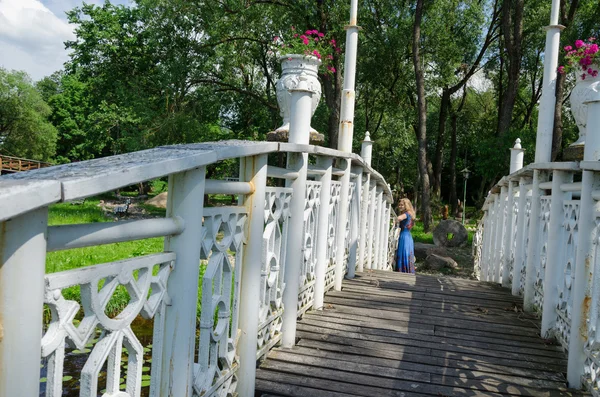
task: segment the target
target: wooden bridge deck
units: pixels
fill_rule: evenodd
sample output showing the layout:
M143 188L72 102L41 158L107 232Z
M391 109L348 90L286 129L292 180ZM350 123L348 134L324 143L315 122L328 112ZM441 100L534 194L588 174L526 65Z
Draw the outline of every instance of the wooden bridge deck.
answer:
M539 322L535 317L520 310L521 300L499 286L467 280L421 275L414 276L387 272L359 273L354 280L345 280L342 292L329 291L325 299L325 310L307 313L298 324L298 344L294 349L274 349L257 372L257 396L295 396L318 397L363 396L399 397L410 396L552 396L583 395L579 392L567 389L565 378L567 359L561 348L539 338Z

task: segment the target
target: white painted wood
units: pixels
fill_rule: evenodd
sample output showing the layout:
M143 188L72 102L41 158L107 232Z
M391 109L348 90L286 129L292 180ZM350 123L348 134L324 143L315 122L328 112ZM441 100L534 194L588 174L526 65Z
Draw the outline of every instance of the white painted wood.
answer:
M348 219L349 199L350 182L351 162L352 161L344 159L339 161L344 170L344 175L340 178L341 185L337 229L337 242L336 240L337 248L334 289L341 292L342 282L344 278L344 267L346 244L346 227Z
M527 216L527 197L528 193L527 186L528 182L527 178L522 177L519 182L518 210L519 214L517 224L517 240L515 256L515 260L513 274L513 281L511 291L513 295L518 296L520 292L521 284L521 273L527 247L526 242L528 236L525 235L525 229Z
M240 335L237 352L240 358L240 366L238 372L238 395L250 395L254 394L255 384L257 345L257 337L259 325L259 317L262 262L262 238L265 221L265 192L267 173L267 155L260 155L243 159L243 180L248 182L255 186L254 194L245 196L243 204L248 214L248 231L244 248L242 261L240 295L239 327L242 331Z
M205 180L205 194L217 194L236 195L240 194L243 195L252 194L254 191L254 187L252 184L245 182L228 181L218 180Z
M373 269L380 270L380 260L379 260L381 253L380 247L383 212L383 193L381 188L377 187L376 199L375 203L376 207L376 217L374 227L374 236L373 243L374 256Z
M495 249L494 264L494 282L501 283L503 263L503 258L506 253L504 245L504 235L506 228L507 218L507 187L502 185L501 189L500 198L498 204L498 221L497 225Z
M153 361L165 363L160 367L152 370L153 385L160 388L151 390L151 395L172 396L192 396L194 356L200 251L199 246L202 233L202 213L204 193L205 167L196 169L169 176L169 193L167 207L167 217L179 216L184 219L186 226L184 231L179 235L165 238L165 251L175 252L177 258L175 267L168 280L168 289L171 303L166 308L164 315L154 321L164 321L165 329L163 335L154 336Z
M565 237L563 224L564 220L564 212L563 205L564 201L570 199L570 193L562 192L560 188L561 184L572 183L573 174L565 171L554 170L553 174L552 185L552 202L550 210L550 221L548 235L548 243L547 258L544 282L544 299L542 312L541 329L541 336L546 338L551 336L551 331L555 326L557 319L556 309L558 301L558 294L557 281L559 277L564 277L564 257L561 251L562 246L560 243Z
M543 182L539 184L539 189L543 190L547 190L551 191L553 188L554 184L550 181L551 182Z
M181 217L175 217L173 218L159 218L117 222L95 223L53 226L48 227L48 251L54 251L85 247L106 244L144 239L164 236L175 235L182 233L185 227L185 223Z
M367 221L370 209L369 203L370 191L370 174L364 172L361 181L361 195L360 218L360 224L359 228L360 232L359 241L358 254L357 271L360 272L364 271L366 261L367 241L368 240L367 233Z
M529 312L534 310L534 286L536 278L536 264L540 259L540 248L539 227L537 226L539 223L541 207L540 199L542 195L542 191L539 187L540 183L547 181L548 177L547 172L539 170L535 170L533 176L531 202L531 211L530 215L532 224L529 231L529 245L527 248L527 257L526 280L524 288L524 310Z
M580 192L582 189L582 182L575 182L573 183L569 183L563 184L560 186L560 190L564 192Z
M362 186L362 168L358 170L354 169L352 171L359 171L351 173L352 182L354 187L352 191L352 197L350 197L350 212L349 227L350 227L348 253L347 278L351 279L355 277L355 273L357 268L357 256L359 233L358 229L360 224L360 202Z
M490 243L489 264L489 271L487 276L486 281L491 282L495 281L495 259L497 252L496 244L497 240L497 236L499 219L498 212L499 214L499 203L500 199L498 194L493 194L491 206L493 210L493 216L492 231Z
M373 242L375 230L375 224L376 226L375 218L377 203L377 186L376 182L372 181L371 184L369 198L369 208L368 229L366 241L367 247L367 256L365 265L366 269L373 269Z
M296 172L291 172L287 169L274 166L268 166L267 175L269 177L284 179L295 179L299 176Z
M329 220L329 213L331 194L332 169L333 159L330 157L321 156L316 160L319 167L326 171L320 178L321 185L320 202L318 219L316 247L317 251L317 263L315 271L314 304L314 309L319 310L323 308L324 300L326 274L329 261L327 255L328 240Z
M298 179L286 181L286 186L293 188L293 194L290 205L291 216L288 228L287 255L284 280L286 285L283 296L284 312L282 316L282 346L288 348L295 346L298 295L303 255L304 238L302 237L304 224L304 213L308 159L308 153L288 153L287 160L287 168L298 173ZM309 137L312 92L307 90L304 85L298 89L292 89L290 125L289 140L291 145L308 145ZM300 81L299 85L305 83Z
M505 215L504 239L503 244L504 249L501 278L502 286L506 288L511 288L511 283L510 278L512 250L513 246L513 232L514 228L513 221L513 204L515 197L514 187L515 185L514 181L509 181L507 192Z
M0 177L0 217L0 222L7 220L25 213L48 205L57 202L61 199L61 186L59 182L55 181L29 180L11 180L4 177Z
M0 223L0 397L23 396L39 396L39 382L41 349L44 282L46 251L46 232L48 213L46 206Z

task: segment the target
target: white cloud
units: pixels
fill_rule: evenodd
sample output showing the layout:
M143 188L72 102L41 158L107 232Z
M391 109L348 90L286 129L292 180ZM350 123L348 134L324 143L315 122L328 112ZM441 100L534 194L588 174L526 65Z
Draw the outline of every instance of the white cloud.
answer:
M38 0L0 0L0 65L8 69L24 70L30 74L33 79L37 80L62 68L63 63L69 58L64 47L64 42L74 38L73 28L65 20L58 17Z

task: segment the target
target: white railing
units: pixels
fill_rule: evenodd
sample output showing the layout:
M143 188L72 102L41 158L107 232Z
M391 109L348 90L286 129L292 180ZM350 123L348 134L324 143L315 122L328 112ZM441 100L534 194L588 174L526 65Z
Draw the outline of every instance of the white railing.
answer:
M73 164L57 166L0 178L0 364L0 396L39 396L40 357L47 361L46 397L63 395L63 366L66 353L93 345L81 371L80 396L99 396L99 376L107 396L139 396L143 380L144 348L130 325L138 315L153 320L153 333L150 396L252 396L257 360L286 337L295 340L295 322L306 310L322 308L324 292L335 287L335 279L365 269L390 269L394 238L388 239L392 194L383 178L358 155L313 146L284 143L225 141L213 143L170 146ZM166 175L170 178L166 218L48 227L48 207L54 203L81 199ZM165 236L164 252L51 274L45 272L46 252ZM229 159L240 159L239 181L205 180L206 165ZM239 196L238 206L203 208L204 194L229 194ZM129 292L129 304L116 316L106 312L106 305L121 285ZM289 166L285 169L268 165L268 153L287 153ZM333 161L351 162L352 170L347 187L342 182L343 173L333 167ZM81 301L66 299L63 290L74 287L80 291ZM340 209L340 192L346 187L349 192L349 207ZM45 304L51 311L50 323L44 328L42 312ZM344 255L343 274L336 274L337 255ZM349 211L344 226L338 221L340 211ZM273 187L276 179L286 179L287 187ZM344 239L345 252L337 252L339 239ZM197 319L197 302L201 302L201 315ZM313 157L317 166L306 166ZM200 265L207 267L200 279ZM367 224L368 234L359 229ZM125 390L119 385L126 378Z
M600 255L598 251L600 235L600 165L599 161L532 163L503 178L490 192L483 207L483 215L475 241L475 268L480 270L480 280L499 283L511 289L514 295L523 296L524 310L538 312L541 317L541 337L555 338L569 354L568 377L570 387L579 387L583 384L596 396L600 396Z

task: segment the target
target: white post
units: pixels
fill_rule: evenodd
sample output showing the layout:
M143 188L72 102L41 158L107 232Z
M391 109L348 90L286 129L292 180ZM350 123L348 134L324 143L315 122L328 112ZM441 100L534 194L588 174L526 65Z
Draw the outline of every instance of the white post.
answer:
M481 262L480 260L481 266L479 280L483 281L487 281L488 267L489 263L488 259L490 243L489 243L492 231L491 225L492 223L492 212L490 208L490 204L488 202L484 208L483 224L484 226L482 247Z
M246 241L244 246L241 269L235 269L242 272L239 297L239 327L241 331L237 352L240 358L240 366L238 372L238 395L253 395L255 388L257 343L258 336L261 284L262 260L262 244L265 219L264 209L265 203L267 172L267 154L241 159L240 176L241 181L250 182L254 187L254 192L250 195L245 195L243 203L248 212Z
M539 228L541 205L540 201L542 193L538 185L548 179L546 171L534 170L532 186L530 222L529 237L527 251L526 282L524 288L524 310L529 312L534 310L534 297L535 293L534 286L536 279L536 263L540 262L539 235Z
M44 282L47 239L46 235L48 214L48 208L44 207L24 214L0 223L0 396L6 397L19 396L39 396L39 385L44 294Z
M389 206L386 199L385 195L382 195L383 212L382 217L381 225L380 242L380 264L379 266L380 270L386 270L387 256L387 239L386 239L389 222Z
M350 241L349 245L348 266L348 270L347 277L350 279L354 278L357 270L357 253L359 232L358 228L360 224L360 202L362 186L362 167L358 167L354 170L357 176L354 181L354 188L353 197L351 198L350 225L350 230L349 237Z
M518 137L515 142L514 147L509 150L511 150L510 171L510 175L518 171L523 168L524 153L525 151L521 146L521 141Z
M381 226L383 214L383 204L382 200L383 196L382 190L378 185L376 188L377 191L376 200L377 213L375 221L374 248L374 262L373 269L380 270L379 266L380 266L379 258L380 256L380 246Z
M360 227L359 229L360 233L358 253L358 265L357 272L363 272L365 265L365 252L367 249L368 234L367 236L367 221L370 211L369 199L370 195L370 172L363 172L363 177L358 180L362 183L361 194L360 219ZM370 166L372 153L372 142L370 138L368 130L362 143L361 156L366 164Z
M509 180L508 185L506 207L506 215L504 231L504 249L502 275L502 286L506 288L510 288L510 267L511 255L513 247L513 231L514 229L513 220L514 190L514 181ZM514 274L513 276L513 283L514 281Z
M554 328L557 318L556 308L558 301L558 283L559 273L561 273L560 277L564 277L562 270L566 264L563 259L561 242L563 242L564 236L564 229L563 225L564 219L564 213L563 202L571 197L571 192L564 192L560 189L561 184L572 182L573 177L572 173L554 169L552 183L552 189L550 213L550 219L548 229L548 243L546 265L543 288L544 296L541 325L541 336L546 338L550 336L550 331Z
M526 177L521 177L519 181L519 193L518 210L519 214L517 224L517 237L516 235L517 242L515 256L515 261L513 267L513 273L512 294L516 296L520 294L521 274L524 256L527 248L526 243L527 236L525 234L527 198L528 191L526 186L529 181Z
M317 160L317 164L321 169L325 169L325 173L320 178L321 185L320 200L316 241L316 257L317 261L315 271L314 303L313 304L315 310L322 309L324 303L325 285L326 274L328 265L327 251L328 239L329 213L331 190L332 166L333 162L332 158L319 156Z
M282 347L289 348L295 346L298 295L300 275L303 258L303 240L304 212L308 158L308 153L288 153L288 169L298 172L298 177L292 181L286 181L293 190L290 208L291 217L289 221L286 254L286 266L284 278L285 286L283 297L284 311L282 317ZM308 145L311 114L311 107L313 91L309 90L305 75L301 76L297 87L290 90L291 94L291 108L289 139L289 143Z
M344 87L342 95L338 142L338 150L349 153L352 152L355 94L354 90L355 86L356 63L358 39L358 32L359 28L356 24L357 16L358 0L351 0L350 25L346 27L347 31L346 40L346 52L344 70ZM335 272L335 280L334 287L336 291L340 291L342 286L343 276L343 268L345 245L345 229L347 220L348 206L349 202L348 197L351 161L348 159L341 160L343 166L338 167L345 170L344 174L341 179L341 188L339 206L337 233L337 250ZM348 267L356 265L348 263Z
M386 207L386 213L384 225L384 230L383 247L383 269L386 270L388 269L389 259L388 253L389 249L390 225L391 211L392 203L388 203Z
M592 288L600 289L600 274L594 274L594 254L595 248L594 241L598 239L598 235L594 232L596 228L594 212L598 210L598 205L592 197L592 192L600 189L600 176L593 171L588 171L584 169L582 177L582 187L579 220L579 237L576 255L576 262L574 274L573 295L573 307L569 348L567 378L570 388L580 388L586 356L583 350L588 338L588 323L591 319L591 307L594 301L592 297ZM600 144L598 130L600 123L600 97L595 100L587 103L588 109L588 117L587 124L590 132L587 136L584 151L584 161L600 161ZM592 131L595 126L596 131Z
M369 219L368 232L365 239L365 243L367 247L366 269L373 269L373 237L375 232L376 220L375 212L376 208L377 192L377 185L375 181L371 181L369 196Z
M546 41L544 61L544 70L542 90L542 95L540 99L537 130L535 161L537 163L549 162L551 159L552 141L554 122L554 114L556 98L555 93L555 89L557 74L560 39L560 32L565 27L558 24L559 18L560 0L553 0L551 12L550 25L546 29Z
M202 228L202 222L205 176L205 167L174 174L169 176L169 193L167 207L167 217L180 216L185 222L185 230L179 235L165 238L165 250L176 253L175 267L168 279L167 289L170 299L170 304L166 306L164 317L165 327L160 349L156 348L152 351L156 361L164 364L152 374L153 378L158 375L160 379L154 383L160 386L159 396L169 396L192 395L197 303L200 260L200 251L199 247Z
M502 259L505 252L505 247L503 247L506 216L507 187L504 184L501 188L500 197L497 206L497 221L496 238L494 251L494 276L493 281L497 283L501 283L502 267Z
M486 277L486 281L490 282L494 281L494 269L495 267L494 262L496 250L495 248L496 244L497 227L499 219L498 216L498 210L499 196L496 192L492 196L492 200L490 205L493 212L491 219L492 219L491 226L491 232L489 244L488 261L488 272Z

